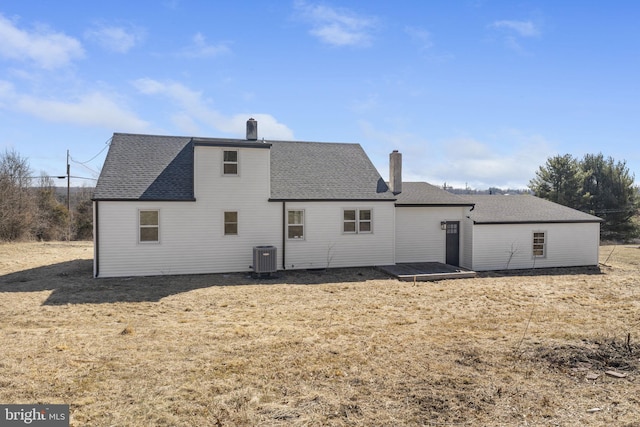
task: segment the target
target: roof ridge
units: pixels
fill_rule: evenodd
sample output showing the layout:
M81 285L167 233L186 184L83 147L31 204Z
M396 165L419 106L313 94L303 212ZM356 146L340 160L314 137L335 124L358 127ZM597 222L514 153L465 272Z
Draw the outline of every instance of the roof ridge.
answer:
M167 138L186 139L190 139L195 137L191 136L182 136L172 135L150 134L138 133L120 132L114 132L113 134L114 136L118 135L123 136L147 137L156 137Z
M264 139L265 142L274 143L291 143L312 144L335 145L342 145L361 146L361 143L349 142L337 142L315 141L310 141L288 140L278 140Z

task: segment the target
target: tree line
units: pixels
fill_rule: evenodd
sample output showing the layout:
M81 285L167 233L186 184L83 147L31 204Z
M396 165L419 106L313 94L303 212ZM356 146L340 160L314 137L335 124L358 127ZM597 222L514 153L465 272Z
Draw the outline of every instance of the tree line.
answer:
M625 161L619 161L601 154L587 154L580 160L569 154L552 156L536 172L535 177L529 182L529 187L537 196L602 218L601 237L608 240L628 241L640 236L639 210L640 206L640 191L634 182L635 178L628 168Z
M0 241L30 240L34 239L46 241L57 240L92 240L93 217L92 206L92 189L87 188L75 189L70 201L66 199L66 191L63 196L57 194L54 180L45 173L35 178L27 160L14 150L6 150L0 157Z
M600 154L587 154L580 160L569 154L550 157L536 172L528 187L537 196L602 218L601 237L605 239L629 241L640 236L639 210L640 206L640 191L634 182L635 177L629 170L625 161L618 161ZM34 177L26 158L22 157L14 150L6 150L0 157L0 241L10 241L30 239L45 240L91 240L93 231L92 188L75 188L70 201L63 195L57 194L53 179L45 174ZM498 194L500 189L494 189L488 193Z

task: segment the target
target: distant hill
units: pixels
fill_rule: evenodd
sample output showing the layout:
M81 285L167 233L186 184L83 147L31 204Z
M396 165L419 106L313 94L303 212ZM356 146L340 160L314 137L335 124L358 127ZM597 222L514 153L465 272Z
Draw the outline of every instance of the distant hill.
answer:
M445 186L444 189L449 192L455 194L461 195L470 194L488 194L486 195L494 194L498 195L513 194L533 194L530 190L526 189L509 189L491 188L484 190L468 189L448 187Z

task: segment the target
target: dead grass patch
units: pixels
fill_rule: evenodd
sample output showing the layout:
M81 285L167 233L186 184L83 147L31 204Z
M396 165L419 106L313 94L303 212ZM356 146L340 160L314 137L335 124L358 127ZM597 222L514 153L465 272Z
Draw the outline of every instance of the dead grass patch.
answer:
M640 345L622 341L612 340L594 341L585 340L575 344L559 344L548 346L540 346L533 348L529 357L535 360L546 361L552 369L555 369L573 374L588 371L602 373L612 370L622 374L635 373L640 365Z
M331 425L338 426L361 425L477 425L634 426L640 418L638 375L640 331L640 250L636 247L603 247L600 254L608 259L602 270L578 269L512 274L487 274L474 279L413 283L395 281L372 269L343 269L324 272L286 272L271 280L255 279L246 274L179 276L92 280L91 276L91 243L0 245L0 399L4 403L70 403L73 426L148 425L166 426L219 425ZM622 379L603 374L609 368L628 374Z

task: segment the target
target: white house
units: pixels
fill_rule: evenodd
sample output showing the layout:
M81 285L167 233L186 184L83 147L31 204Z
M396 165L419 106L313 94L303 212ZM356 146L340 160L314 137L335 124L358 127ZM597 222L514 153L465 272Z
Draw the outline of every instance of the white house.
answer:
M501 196L465 198L454 195L426 183L401 183L401 153L391 153L389 185L383 180L359 144L257 140L257 122L247 121L247 140L123 134L114 134L94 195L94 277L104 277L253 271L263 262L261 256L270 256L270 268L293 269L387 265L398 263L435 261L477 270L583 265L598 265L599 218L528 196Z
M466 231L463 237L463 252L466 256L463 265L476 271L489 270L561 267L598 265L599 247L600 218L545 200L529 195L509 196L473 195L470 199L476 204L463 223Z

